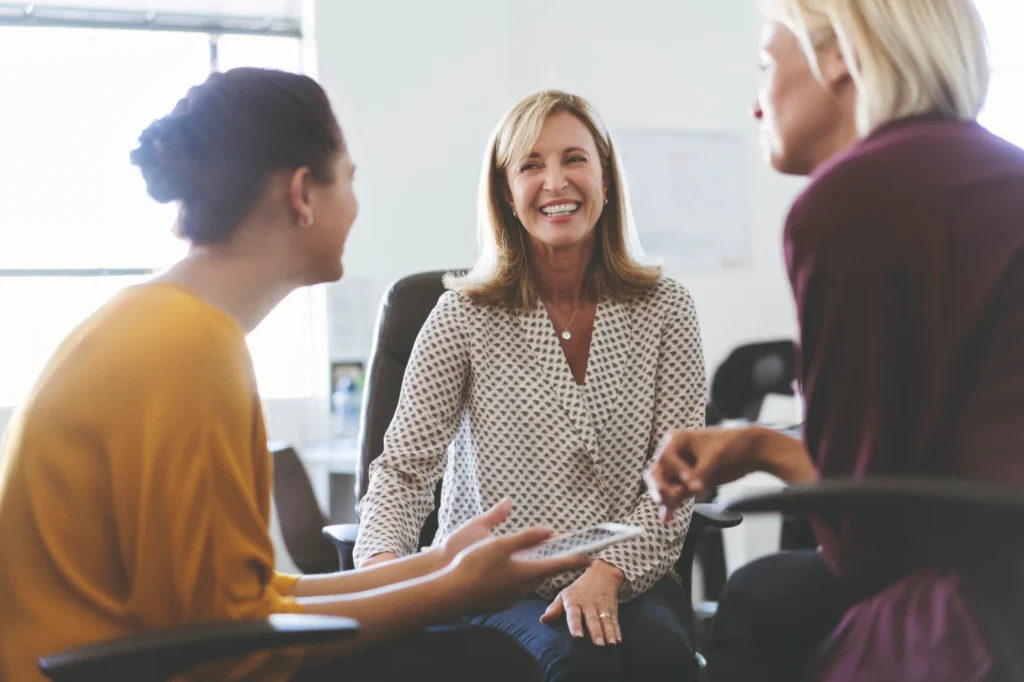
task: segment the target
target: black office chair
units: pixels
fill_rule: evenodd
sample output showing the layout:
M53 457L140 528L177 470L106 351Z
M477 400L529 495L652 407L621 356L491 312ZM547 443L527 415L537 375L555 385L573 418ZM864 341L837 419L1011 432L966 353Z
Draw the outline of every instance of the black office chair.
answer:
M294 448L287 443L271 442L267 445L273 457L273 473L274 479L273 494L275 507L285 546L295 566L304 574L332 573L339 570L338 556L333 544L324 538L321 529L330 522L322 512L317 501L306 469Z
M734 349L716 371L711 385L709 414L717 423L726 419L745 419L752 422L758 419L765 396L771 394L794 395L792 386L795 376L796 347L792 340L775 340L741 345Z
M795 377L795 344L789 340L774 340L747 344L736 347L715 371L711 383L709 400L706 410L706 426L716 426L726 420L743 419L756 422L765 396L770 393L793 395L792 384ZM702 569L704 593L707 600L715 600L723 588L727 578L723 538L720 529L711 528L700 537L696 549L696 560ZM786 520L783 525L783 547L790 549L805 546L811 531L804 520ZM697 498L699 502L712 503L718 491L711 489Z
M370 463L383 452L383 438L397 407L403 376L419 331L444 291L442 280L445 270L411 275L396 281L384 296L380 306L375 337L364 394L364 407L360 432L360 475L357 488L357 499L361 500L368 487ZM699 503L695 509L688 534L676 568L690 595L692 566L698 538L704 529L732 527L741 523L742 516ZM358 524L342 524L325 527L322 532L336 544L342 571L354 568L352 554L358 533ZM421 547L430 546L437 529L437 509L439 505L441 484L436 487L434 509L424 524L419 541ZM697 613L702 617L714 610L698 604Z
M925 564L938 565L958 571L986 629L986 633L1006 680L1024 680L1024 628L1019 614L1024 611L1024 494L1020 488L969 481L944 479L880 478L859 480L831 479L812 484L796 485L781 491L748 495L729 504L726 509L743 513L778 512L802 517L815 516L832 523L846 517L872 529L873 547L900 557L911 556ZM810 680L817 670L814 662L809 663Z
M38 667L47 678L56 682L162 682L180 675L197 666L217 660L275 648L327 643L357 635L358 624L352 619L298 614L274 614L264 620L219 622L193 625L135 635L72 649L41 658Z

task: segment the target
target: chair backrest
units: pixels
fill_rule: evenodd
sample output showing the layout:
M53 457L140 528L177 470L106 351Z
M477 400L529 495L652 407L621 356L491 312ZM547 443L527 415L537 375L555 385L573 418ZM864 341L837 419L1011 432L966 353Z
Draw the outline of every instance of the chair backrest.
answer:
M322 535L322 528L329 523L318 505L308 474L296 451L287 444L271 443L269 447L273 457L274 487L274 502L285 546L295 565L305 574L327 573L339 571L338 553L333 544Z
M796 348L792 340L778 340L744 345L735 348L716 371L711 386L711 402L718 417L726 419L744 418L753 421L757 419L765 395L770 393L793 395L792 384L795 378Z
M383 296L378 313L375 336L364 389L364 401L359 440L360 460L360 476L357 486L357 499L361 501L369 485L369 465L382 453L384 435L390 425L398 403L404 374L416 339L424 323L445 290L441 279L448 271L430 271L407 276L394 282ZM424 524L420 538L421 546L430 545L437 530L437 508L440 502L440 481L435 491L435 508Z

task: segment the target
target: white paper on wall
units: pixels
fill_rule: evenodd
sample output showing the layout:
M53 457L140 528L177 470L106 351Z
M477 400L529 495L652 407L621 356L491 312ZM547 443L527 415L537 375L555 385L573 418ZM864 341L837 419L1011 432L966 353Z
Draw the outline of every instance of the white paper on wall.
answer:
M620 131L614 139L624 167L634 217L642 245L647 255L658 259L664 264L666 274L710 273L741 268L750 264L752 250L747 179L748 165L745 136L741 133L646 129Z
M377 301L373 299L373 280L369 278L346 277L338 282L328 285L326 291L329 354L332 361L359 359L367 357L371 348Z

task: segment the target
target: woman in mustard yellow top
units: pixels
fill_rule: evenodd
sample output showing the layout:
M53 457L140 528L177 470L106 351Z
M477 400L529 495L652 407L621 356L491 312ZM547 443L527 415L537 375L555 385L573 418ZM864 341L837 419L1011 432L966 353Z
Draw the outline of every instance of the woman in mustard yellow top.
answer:
M541 541L548 533L537 529L493 539L489 531L508 514L508 502L467 523L445 545L412 558L346 574L295 577L276 574L268 531L271 477L264 422L245 337L291 290L341 278L343 246L358 209L352 186L354 167L324 91L308 77L259 69L233 69L191 89L170 114L145 129L132 156L156 201L179 203L178 233L192 243L188 256L155 280L123 291L72 332L55 353L6 432L0 456L0 681L40 681L36 659L59 650L137 632L202 621L261 618L279 611L351 616L361 623L360 635L346 644L305 651L271 652L194 670L191 679L283 680L324 670L341 658L345 680L388 679L414 671L445 679L521 679L532 674L530 658L495 633L468 628L422 629L476 610L492 610L526 592L549 575L581 567L582 557L537 563L514 560L513 552Z

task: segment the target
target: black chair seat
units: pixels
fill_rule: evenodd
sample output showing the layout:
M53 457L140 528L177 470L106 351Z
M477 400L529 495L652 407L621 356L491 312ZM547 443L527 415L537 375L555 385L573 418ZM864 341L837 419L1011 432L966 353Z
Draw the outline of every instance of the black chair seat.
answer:
M83 682L101 680L116 682L158 682L169 679L197 666L211 661L273 648L324 643L358 634L358 624L352 619L322 616L291 614L274 614L263 620L215 622L144 633L67 650L40 659L39 666L42 673L55 682Z

